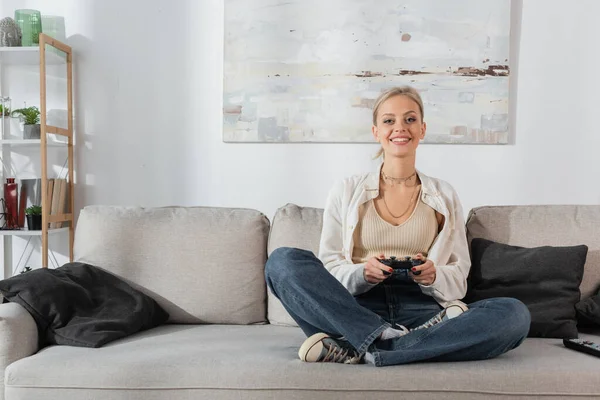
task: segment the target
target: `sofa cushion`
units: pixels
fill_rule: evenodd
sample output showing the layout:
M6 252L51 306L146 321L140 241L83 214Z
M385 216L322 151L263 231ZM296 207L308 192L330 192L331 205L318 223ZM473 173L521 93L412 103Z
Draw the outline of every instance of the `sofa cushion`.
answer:
M467 235L470 242L474 238L482 238L505 244L524 247L555 246L574 246L583 244L589 247L582 282L580 286L582 300L586 299L597 292L600 287L600 206L596 205L520 205L518 206L492 206L478 207L471 210L467 219Z
M59 346L47 347L37 354L14 363L6 369L6 396L10 400L99 399L155 400L167 399L420 399L442 398L447 400L548 398L565 399L597 398L600 394L600 364L595 357L565 348L560 339L529 338L518 348L493 359L474 362L421 363L377 368L371 365L313 364L300 362L296 353L305 337L300 329L276 326L166 325L113 342L99 349ZM582 335L586 339L600 342L600 336Z
M276 249L280 247L295 247L311 251L318 256L320 238L322 227L322 220L323 210L318 208L302 207L292 204L287 204L278 209L274 217L268 243L268 253L269 255ZM281 303L269 290L268 293L268 319L271 324L287 326L298 326L292 318L286 311Z
M74 260L92 264L116 274L156 300L170 315L169 321L175 323L219 323L242 324L266 322L266 288L264 273L269 222L263 214L255 210L211 207L175 207L153 208L101 206L88 206L81 211L75 235Z
M526 248L493 242L485 239L476 238L471 241L472 255L472 266L469 277L469 286L466 301L471 302L494 297L511 297L521 300L528 308L531 314L529 337L577 338L577 322L575 308L580 299L579 286L581 282L587 251L587 246L556 247L546 246L534 248Z
M81 263L68 263L56 269L41 268L0 281L0 292L7 301L18 303L28 311L36 322L40 348L49 344L56 344L87 347L99 347L109 342L165 323L169 315L150 297L135 289L117 277L92 265Z

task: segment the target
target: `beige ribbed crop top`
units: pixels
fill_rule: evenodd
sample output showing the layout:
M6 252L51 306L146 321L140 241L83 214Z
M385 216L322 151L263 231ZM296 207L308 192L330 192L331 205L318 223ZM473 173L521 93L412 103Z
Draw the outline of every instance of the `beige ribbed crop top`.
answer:
M420 252L426 257L438 231L438 224L434 209L421 201L418 202L410 217L401 225L395 226L384 220L378 213L372 199L359 208L359 221L354 232L354 248L352 254L352 263L362 263L383 253L387 259L391 256L401 257L406 256L413 257Z

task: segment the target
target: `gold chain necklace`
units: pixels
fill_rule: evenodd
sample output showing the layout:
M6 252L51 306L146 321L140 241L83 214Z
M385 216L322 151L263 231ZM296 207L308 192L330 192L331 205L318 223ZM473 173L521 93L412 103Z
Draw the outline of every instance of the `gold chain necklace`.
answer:
M416 177L416 171L407 177L399 178L391 177L386 174L385 173L382 168L381 173L384 180L385 181L389 181L392 185L398 183L402 183L411 180L415 175Z
M417 189L413 189L413 192L410 199L408 203L408 205L404 212L398 216L394 215L390 210L390 209L387 204L385 197L385 191L382 196L383 202L387 211L392 217L397 219L403 217L409 210L416 196L414 195L418 192L420 192L420 187L417 191Z

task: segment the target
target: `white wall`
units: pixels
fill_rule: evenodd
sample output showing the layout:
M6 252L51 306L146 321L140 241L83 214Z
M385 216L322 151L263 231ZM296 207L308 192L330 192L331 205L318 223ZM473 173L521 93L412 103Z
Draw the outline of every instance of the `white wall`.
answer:
M322 208L329 187L337 178L373 169L376 144L223 144L221 134L221 109L223 53L223 5L221 0L183 0L168 2L156 0L51 0L1 0L0 16L11 16L15 8L36 8L46 14L65 15L68 41L76 53L76 124L78 139L76 205L103 204L156 206L169 205L206 205L247 207L262 210L270 219L277 207L289 202ZM475 206L511 204L598 204L600 200L600 134L598 113L600 86L598 39L600 35L600 3L596 0L559 1L555 0L515 1L512 80L513 144L503 146L465 145L422 145L417 163L421 171L450 181L458 191L466 211Z

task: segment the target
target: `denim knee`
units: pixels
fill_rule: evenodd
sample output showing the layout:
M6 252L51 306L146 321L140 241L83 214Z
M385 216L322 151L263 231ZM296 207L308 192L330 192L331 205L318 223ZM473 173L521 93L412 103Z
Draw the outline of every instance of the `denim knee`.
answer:
M267 261L265 267L265 277L268 279L274 279L280 281L289 278L290 273L294 273L294 268L292 268L292 261L296 256L298 252L304 250L290 247L279 247L272 252Z
M506 312L507 317L506 322L507 332L504 333L508 336L511 336L516 339L520 338L525 339L530 331L531 317L529 310L525 304L519 300L514 298L497 298L497 305L503 308Z

